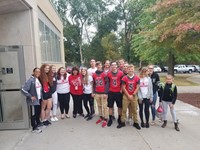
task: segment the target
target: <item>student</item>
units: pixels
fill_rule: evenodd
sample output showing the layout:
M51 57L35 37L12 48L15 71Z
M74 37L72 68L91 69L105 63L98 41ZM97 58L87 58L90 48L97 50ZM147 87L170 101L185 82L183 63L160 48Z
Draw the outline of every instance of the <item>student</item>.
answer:
M151 105L152 121L150 124L153 125L155 125L156 107L155 109L157 98L157 93L159 86L158 86L160 82L160 79L158 74L153 71L154 67L153 65L148 65L149 75L151 78L153 86L153 100L150 105Z
M96 60L95 59L91 59L90 62L90 66L91 66L88 70L88 74L92 76L95 72L97 69L96 64Z
M30 107L31 120L32 132L37 133L41 133L42 131L43 130L39 129L40 121L40 117L41 107L40 105L42 97L42 87L40 82L38 78L39 78L40 74L40 70L39 68L35 68L34 67L32 76L27 80L25 84L22 88L22 94L26 96L27 103Z
M40 79L42 86L42 90L43 88L42 93L43 97L42 100L41 113L41 117L42 125L48 126L48 125L52 123L49 121L48 120L50 116L50 111L52 107L52 95L51 88L53 84L53 80L52 73L50 69L50 66L47 64L43 64L40 69L41 72Z
M64 67L60 67L58 70L57 75L57 87L58 99L60 106L61 115L61 119L64 119L65 117L69 119L71 117L68 114L69 110L70 94L70 90L69 81L68 79L70 74L66 72L65 68Z
M122 58L118 60L119 68L118 69L122 71L123 71L123 69L125 61L123 58Z
M110 61L108 60L107 59L104 63L104 68L103 69L106 74L110 71Z
M50 113L51 119L49 120L53 121L51 122L58 121L58 118L56 117L57 111L57 107L58 97L56 89L57 85L57 78L56 67L55 65L52 65L51 64L50 69L52 73L53 79L53 84L51 88L52 96L52 108Z
M151 78L148 76L149 72L148 73L148 68L145 67L144 66L140 72L140 82L139 86L140 86L138 93L139 105L139 113L141 121L141 127L145 128L143 127L149 128L149 107L151 102L153 98L153 90ZM146 123L144 123L143 116L143 112L144 110L145 115ZM145 106L144 109L143 108L143 106Z
M175 84L173 82L174 79L172 75L167 75L166 77L166 81L163 85L162 83L159 91L160 102L160 106L161 104L163 108L163 117L164 123L162 124L162 128L165 128L167 124L167 116L168 106L169 106L171 114L173 119L174 125L174 127L176 131L180 131L179 127L178 126L177 117L176 119L176 114L174 106L177 98L177 88Z
M122 123L121 122L122 105L122 97L121 84L121 80L123 76L123 72L117 69L117 64L116 62L112 62L111 65L111 71L107 74L109 83L108 101L109 113L109 118L107 126L111 126L113 121L112 120L113 110L114 102L116 102L118 109L118 124Z
M90 66L92 67L87 70L88 71L88 75L92 76L95 72L97 70L96 65L96 60L95 59L91 59L90 62ZM93 111L91 112L93 116L95 113L95 108L94 103L95 101L93 97L92 98L90 103L90 107L93 108L91 110Z
M82 76L79 72L79 71L78 67L73 67L72 70L72 72L70 76L69 76L70 92L71 96L72 94L73 102L73 117L76 118L77 114L77 113L83 117L84 117L82 106L82 101L83 89L82 80Z
M136 129L140 130L141 129L138 123L138 117L137 108L138 102L137 97L137 93L139 89L139 86L140 80L138 76L134 74L134 65L130 64L128 67L128 75L124 76L122 79L122 90L124 94L123 97L122 109L122 113L121 124L118 125L117 128L120 128L125 126L125 121L127 109L129 104L131 104L132 109L133 113L133 121L134 121L133 125Z
M93 86L92 88L93 83L93 79L91 75L88 75L87 68L82 68L81 71L82 76L83 90L83 98L84 106L87 112L87 115L84 117L88 120L87 121L92 119L92 112L93 112L95 111L91 109L95 109L92 107L91 106L89 110L88 103L89 101L90 107L92 102L93 104L92 94Z
M131 104L129 104L128 108L128 112L127 121L131 126L133 124L133 120L132 117L133 117L132 113L132 109ZM123 70L124 76L128 74L128 68L129 64L126 62L125 61L123 68Z
M105 127L107 124L108 115L107 100L107 93L106 89L107 77L103 70L102 69L102 63L98 61L97 63L96 61L97 70L93 75L93 89L94 89L93 93L93 97L96 99L99 113L100 118L96 122L96 124L98 124L102 122L102 127Z

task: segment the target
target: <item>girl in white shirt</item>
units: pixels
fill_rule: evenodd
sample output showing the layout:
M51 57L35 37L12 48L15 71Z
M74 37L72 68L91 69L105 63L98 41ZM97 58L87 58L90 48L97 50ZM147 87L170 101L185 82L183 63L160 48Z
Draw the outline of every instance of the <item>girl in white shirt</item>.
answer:
M140 88L138 92L139 106L139 113L141 121L141 127L145 128L143 127L149 128L149 108L150 104L153 99L153 90L151 78L148 76L149 72L148 73L148 68L145 67L141 69L140 76ZM146 124L144 123L143 116L143 111L144 111L144 112L145 114ZM145 110L143 110L143 107L144 105L144 109Z
M91 75L88 75L87 68L82 68L81 71L82 76L83 78L82 77L83 89L83 96L84 106L87 112L87 115L84 117L88 120L92 119L92 112L95 110L91 110L94 108L92 107L91 106L89 110L88 103L89 101L90 107L93 100L91 94L92 96L92 91L93 79Z
M60 106L61 115L61 119L64 119L65 117L69 119L70 118L68 114L69 110L70 94L70 88L68 79L69 75L66 71L64 67L60 67L58 70L57 75L57 87L58 99ZM64 112L65 110L65 114Z

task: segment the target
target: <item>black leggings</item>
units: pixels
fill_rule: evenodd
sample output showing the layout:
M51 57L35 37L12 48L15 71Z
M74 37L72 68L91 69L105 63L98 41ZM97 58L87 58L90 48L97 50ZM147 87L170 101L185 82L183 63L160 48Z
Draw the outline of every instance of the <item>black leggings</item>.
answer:
M41 105L32 105L34 106L30 106L31 120L31 125L33 130L35 130L38 126L40 123L40 119L41 109Z
M92 100L93 102L91 94L83 94L83 98L84 106L87 112L87 114L92 114L92 109L91 104L92 106ZM88 103L89 101L90 109L89 111Z
M68 114L69 108L70 97L70 93L63 94L59 94L58 92L58 102L59 100L61 114L64 114L64 110L66 114Z
M139 102L139 112L140 118L142 123L144 123L143 118L143 105L145 105L144 110L145 115L146 123L149 123L149 114L150 100L145 98L144 98L141 105Z
M82 101L83 96L81 95L77 95L71 94L73 99L73 113L75 116L78 112L78 114L83 114L82 103L83 99Z

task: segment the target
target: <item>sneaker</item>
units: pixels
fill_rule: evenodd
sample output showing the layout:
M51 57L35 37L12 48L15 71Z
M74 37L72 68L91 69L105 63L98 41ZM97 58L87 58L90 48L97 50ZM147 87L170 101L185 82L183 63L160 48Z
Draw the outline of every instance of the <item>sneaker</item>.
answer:
M112 124L112 119L109 119L107 125L109 128Z
M118 118L117 120L118 124L121 124L121 118Z
M86 118L90 117L90 114L88 114L83 118L87 119Z
M32 130L32 133L38 133L38 134L42 132L42 130L38 128L34 129L36 130Z
M51 122L47 120L42 123L47 126L52 124L51 123Z
M73 114L73 118L76 118L76 114Z
M84 114L83 113L78 115L82 116L80 117L84 117Z
M149 128L149 123L146 123L146 128Z
M101 118L95 122L97 123L95 124L98 124L102 122L104 120Z
M134 123L133 125L136 129L140 130L141 128L138 123Z
M55 122L55 119L52 117L49 119L53 122Z
M132 118L129 118L128 121L129 125L132 126L133 122Z
M121 122L117 127L118 129L124 127L125 127L125 123L123 122Z
M53 120L58 121L58 118L56 117L53 118L55 119Z
M61 119L64 119L65 118L63 113L62 115L61 113Z
M152 126L156 125L155 124L155 120L154 120L149 124Z
M141 125L142 129L143 128L146 126L144 122L142 122Z
M88 121L92 119L93 117L91 114L86 120Z
M107 125L107 121L105 119L102 124L102 127L106 127Z
M67 114L64 116L68 119L70 119L70 116Z

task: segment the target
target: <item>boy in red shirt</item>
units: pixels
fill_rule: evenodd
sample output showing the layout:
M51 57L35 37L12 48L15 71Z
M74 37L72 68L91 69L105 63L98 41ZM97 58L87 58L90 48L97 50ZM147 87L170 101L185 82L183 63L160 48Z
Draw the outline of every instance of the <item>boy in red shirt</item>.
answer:
M116 102L118 109L118 116L119 114L118 120L118 124L122 123L121 122L122 103L122 97L121 84L121 80L123 76L123 72L119 70L118 71L117 64L116 62L112 62L111 67L111 71L107 74L109 82L109 86L108 99L109 115L109 120L107 126L111 126L112 124L112 120L113 110L114 102Z
M98 108L100 119L95 123L97 124L101 123L103 120L102 127L105 127L107 124L108 115L107 100L107 93L106 89L107 77L103 70L102 69L102 63L98 61L96 63L97 70L93 75L93 85L94 83L93 88L94 88L93 95L93 96L96 100Z
M131 65L131 63L128 67L128 75L124 76L122 79L122 90L124 94L123 97L122 114L121 123L116 127L119 128L124 127L125 125L125 121L127 109L129 104L130 104L132 108L133 118L134 123L133 125L136 129L140 130L141 128L138 123L138 114L137 109L138 103L137 96L136 96L139 89L139 86L140 80L138 76L134 74L134 65Z

